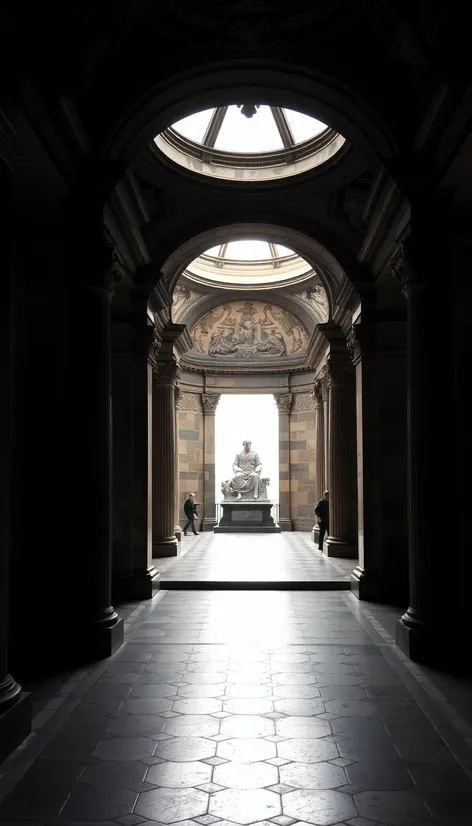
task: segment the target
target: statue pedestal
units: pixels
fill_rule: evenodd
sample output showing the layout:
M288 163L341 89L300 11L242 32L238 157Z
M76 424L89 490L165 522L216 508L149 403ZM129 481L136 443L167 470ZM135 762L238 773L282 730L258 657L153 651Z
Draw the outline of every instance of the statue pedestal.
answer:
M221 504L223 513L218 525L214 529L214 533L281 533L281 527L275 524L271 512L274 503L266 499L242 499L240 500L224 500Z

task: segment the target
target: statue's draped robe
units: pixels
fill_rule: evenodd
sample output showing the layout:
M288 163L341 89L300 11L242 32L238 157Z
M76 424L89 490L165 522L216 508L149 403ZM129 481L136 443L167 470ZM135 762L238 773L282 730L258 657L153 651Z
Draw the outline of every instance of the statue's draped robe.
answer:
M246 452L244 450L236 455L233 465L233 472L236 474L231 481L231 487L243 496L244 494L250 498L259 498L260 474L262 468L262 464L257 453L253 451Z

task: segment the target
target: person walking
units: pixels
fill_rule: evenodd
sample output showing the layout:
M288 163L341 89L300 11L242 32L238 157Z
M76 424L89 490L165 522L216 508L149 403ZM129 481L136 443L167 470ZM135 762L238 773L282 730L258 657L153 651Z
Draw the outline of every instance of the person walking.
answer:
M187 518L187 521L183 529L184 536L186 536L188 528L191 527L194 535L198 535L198 534L195 528L195 519L197 515L197 506L194 500L195 493L189 493L187 499L184 504L184 511Z
M318 525L319 525L319 542L318 549L323 550L323 543L325 535L329 534L329 491L324 491L324 497L317 502L315 506L315 513Z

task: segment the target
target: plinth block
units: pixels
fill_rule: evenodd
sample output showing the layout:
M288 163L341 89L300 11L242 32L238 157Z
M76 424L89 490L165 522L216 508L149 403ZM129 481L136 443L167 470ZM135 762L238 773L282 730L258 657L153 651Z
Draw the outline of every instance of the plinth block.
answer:
M118 578L113 582L112 593L114 603L133 601L138 601L151 599L160 587L160 573L153 567L145 573L140 572L132 573L127 577Z
M31 732L32 708L30 693L22 692L16 703L0 714L0 764L16 749Z
M175 536L169 538L153 540L152 547L152 555L153 559L158 558L176 557L179 553L179 544Z
M357 545L352 544L330 537L323 543L323 552L328 557L332 557L352 559L357 559L358 552Z
M281 533L281 527L275 523L271 514L271 510L274 504L269 500L239 500L235 501L223 501L221 504L223 513L219 523L214 529L214 533Z

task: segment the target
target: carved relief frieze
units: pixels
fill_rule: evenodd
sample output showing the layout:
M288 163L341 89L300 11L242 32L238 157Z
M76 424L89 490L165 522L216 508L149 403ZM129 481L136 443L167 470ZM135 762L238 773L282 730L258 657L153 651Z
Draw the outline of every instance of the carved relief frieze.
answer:
M220 394L212 394L202 393L201 396L201 400L203 411L205 415L215 415L216 411L220 398Z
M175 394L175 406L176 410L180 410L181 408L183 393L179 387L175 387L174 396Z
M315 407L315 401L312 393L301 393L294 395L294 399L292 407L292 412L308 412L314 411Z
M322 285L313 285L302 292L294 294L297 298L305 303L310 309L316 318L318 322L324 323L329 320L329 303L326 291Z
M206 313L194 326L191 332L194 345L190 355L206 355L214 359L235 360L273 360L286 356L306 352L309 337L305 326L289 311L274 305L261 302L237 301L222 305Z
M279 414L290 414L291 409L292 405L293 395L292 393L286 393L284 394L274 394L274 398Z

